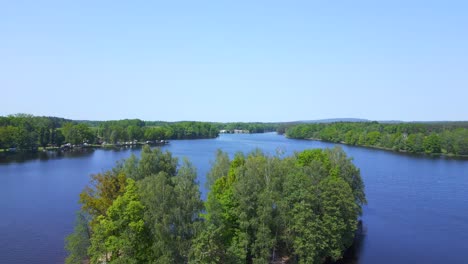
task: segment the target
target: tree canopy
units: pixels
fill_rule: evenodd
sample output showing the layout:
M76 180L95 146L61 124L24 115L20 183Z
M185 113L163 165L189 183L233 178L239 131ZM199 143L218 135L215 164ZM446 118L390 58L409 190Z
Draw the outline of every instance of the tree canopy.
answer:
M364 146L388 149L402 152L436 154L468 155L468 122L462 122L413 123L385 124L376 122L361 122L357 123L339 122L340 123L322 124L302 124L289 127L286 131L286 135L291 138L304 139L315 139L352 145Z
M145 147L140 157L133 156L117 165L113 170L92 176L91 183L81 194L82 207L74 233L67 238L66 248L70 253L66 263L82 263L88 261L96 263L269 263L285 259L290 263L323 263L328 260L338 260L353 242L362 205L366 203L363 184L359 171L340 148L306 150L288 157L264 155L259 149L247 154L237 153L232 160L225 152L218 151L207 180L208 196L205 202L201 200L195 167L185 158L181 164L169 153Z

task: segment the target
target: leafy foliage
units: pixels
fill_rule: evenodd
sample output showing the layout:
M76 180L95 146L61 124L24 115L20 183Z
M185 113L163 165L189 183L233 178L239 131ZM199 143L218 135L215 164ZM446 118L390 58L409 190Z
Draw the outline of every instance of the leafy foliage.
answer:
M105 173L92 175L91 178L91 186L87 186L80 194L80 202L82 205L82 210L94 218L101 215L105 215L108 209L112 204L114 200L125 192L126 184L126 176L122 173L117 173L110 171Z
M231 161L227 154L219 150L208 174L209 195L204 205L201 200L195 167L186 159L180 166L170 153L144 148L140 158L133 156L109 172L92 176L92 185L81 194L82 211L90 217L78 222L74 233L67 238L68 264L88 260L92 263L266 263L288 258L290 263L322 263L327 260L336 260L341 258L344 252L353 242L361 207L365 203L364 186L358 170L341 149L321 150L306 150L290 157L268 156L257 150L247 154L237 153Z
M97 222L93 227L93 232L91 238L91 243L88 252L93 263L98 263L105 260L108 263L148 263L149 238L145 223L143 219L144 213L144 207L140 200L135 181L131 179L127 179L127 186L124 194L116 198L112 204L108 209L105 215L98 216Z
M92 263L100 263L104 261L108 263L178 263L187 262L192 240L199 230L201 222L200 216L203 206L200 196L195 168L185 159L179 169L177 159L172 157L170 152L162 152L159 148L151 149L146 146L143 150L140 158L132 156L124 162L118 163L116 167L110 171L91 176L91 185L85 188L80 197L83 212L90 216L86 224L90 227L88 243L86 246L81 226L83 222L78 222L74 233L69 236L67 245L70 255L66 260L70 263L76 263L83 260L88 260ZM88 248L83 257L83 247Z
M17 114L4 117L0 115L0 149L5 149L14 148L24 151L33 151L40 147L59 147L64 143L69 143L74 145L93 144L100 144L104 142L116 144L135 140L140 141L151 141L171 139L187 139L214 138L218 136L219 128L218 124L206 122L147 122L137 119L128 119L112 121L76 121L54 117L41 117L23 114Z
M66 260L66 264L81 264L86 260L88 256L87 252L90 245L90 237L91 233L89 225L89 221L86 216L83 212L79 212L77 215L74 232L66 238L66 243L65 247L69 254Z
M351 123L339 122L341 123L321 124L302 124L289 127L286 131L286 135L291 138L306 139L316 139L353 145L365 146L381 148L404 152L417 153L438 154L442 153L454 155L468 155L468 122L413 123L385 124L374 122L367 122Z
M278 259L287 258L294 263L321 263L328 259L336 260L342 257L343 252L352 244L357 226L357 219L361 211L361 205L365 203L364 187L358 171L340 148L330 150L307 150L289 158L269 157L258 150L247 155L239 154L230 162L231 166L228 172L214 181L206 203L206 226L193 243L190 260L194 263L269 263ZM220 165L226 161L218 153L218 160L212 166L217 172Z
M36 150L38 146L46 147L47 146L56 146L62 144L64 139L60 129L64 124L70 121L62 118L52 117L40 117L24 114L17 114L4 117L0 115L0 149L15 148L26 151Z

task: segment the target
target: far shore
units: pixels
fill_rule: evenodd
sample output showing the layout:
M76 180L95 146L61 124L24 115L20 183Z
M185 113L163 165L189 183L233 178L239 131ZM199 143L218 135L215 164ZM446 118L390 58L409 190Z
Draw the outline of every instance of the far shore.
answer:
M34 150L22 150L0 149L0 153L16 153L33 152L56 151L70 151L78 149L92 149L99 148L106 149L106 148L110 149L114 148L131 147L140 147L145 145L156 146L162 146L170 143L166 140L157 141L137 142L128 143L108 144L110 143L102 144L90 144L76 145L66 144L59 147L57 146L39 147Z
M410 152L402 150L396 150L391 148L387 148L378 146L360 145L355 145L349 144L343 141L337 142L324 140L317 138L293 138L286 136L287 138L292 139L308 140L313 141L321 141L331 143L340 144L357 147L362 147L372 149L376 149L388 151L392 152L408 154L415 155L419 155L435 157L440 157L440 156L452 158L464 158L462 159L468 158L468 155L460 155L444 153L430 153L430 154L423 152Z

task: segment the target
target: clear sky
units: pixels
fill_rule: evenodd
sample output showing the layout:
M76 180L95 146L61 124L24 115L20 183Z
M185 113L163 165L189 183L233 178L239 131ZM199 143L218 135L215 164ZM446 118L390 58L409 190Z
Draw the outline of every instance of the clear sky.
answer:
M134 118L146 120L259 121L284 121L347 117L366 118L374 120L468 120L468 1L371 1L347 0L337 1L178 1L5 1L0 1L0 115L23 113L95 120Z

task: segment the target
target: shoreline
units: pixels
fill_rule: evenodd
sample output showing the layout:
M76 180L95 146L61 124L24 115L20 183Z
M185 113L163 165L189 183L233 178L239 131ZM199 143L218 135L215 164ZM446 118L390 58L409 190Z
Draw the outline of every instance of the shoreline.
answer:
M141 147L145 145L154 146L163 146L169 144L169 141L165 140L163 142L149 143L143 142L139 142L131 144L103 144L105 145L97 144L92 144L76 146L69 145L69 146L65 145L60 147L54 146L56 147L39 147L35 150L17 150L11 151L7 149L0 149L0 153L9 154L33 153L53 151L61 151L66 152L84 149L111 149L118 148L137 147Z
M464 159L468 159L468 155L459 155L447 153L435 153L415 152L411 152L405 151L395 150L391 148L380 147L378 146L356 145L349 144L343 141L339 142L330 141L324 140L317 138L295 138L289 137L285 135L286 138L290 139L303 140L316 141L320 141L329 143L340 144L353 147L361 147L370 149L374 149L387 151L402 154L412 155L419 156L433 157L456 158Z

